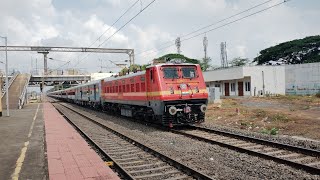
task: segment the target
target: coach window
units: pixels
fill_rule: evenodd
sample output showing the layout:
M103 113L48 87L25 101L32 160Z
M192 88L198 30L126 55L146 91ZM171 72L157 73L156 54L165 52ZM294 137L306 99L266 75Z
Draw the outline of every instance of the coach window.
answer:
M150 80L153 81L153 69L150 69Z
M176 68L164 68L163 70L164 74L164 78L169 79L175 79L179 78L178 73Z
M130 85L128 83L126 86L126 92L130 92Z
M193 67L184 67L183 69L182 67L182 72L183 78L191 78L189 79L195 78L196 72L195 73L195 68Z
M120 94L122 91L122 87L123 86L119 85L119 90Z
M134 84L131 84L131 92L134 92Z
M140 83L136 83L136 92L140 92Z
M141 92L145 92L145 82L142 82L141 85Z

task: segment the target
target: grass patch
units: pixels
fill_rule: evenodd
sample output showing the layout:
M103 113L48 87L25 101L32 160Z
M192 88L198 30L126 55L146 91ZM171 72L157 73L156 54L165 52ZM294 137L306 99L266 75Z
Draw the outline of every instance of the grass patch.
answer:
M278 122L285 122L283 123L289 122L289 118L285 115L280 113L277 113L275 114L270 117L271 119L271 121Z
M248 122L243 121L241 122L240 123L241 126L245 126L246 127L250 125L250 123Z
M254 116L258 117L259 118L263 118L267 116L267 112L261 109L257 109L252 112L254 112Z
M279 129L274 127L270 129L263 128L263 129L259 132L263 134L273 135L277 135L279 133Z
M224 107L235 107L239 106L239 104L236 100L230 99L224 99L221 106Z

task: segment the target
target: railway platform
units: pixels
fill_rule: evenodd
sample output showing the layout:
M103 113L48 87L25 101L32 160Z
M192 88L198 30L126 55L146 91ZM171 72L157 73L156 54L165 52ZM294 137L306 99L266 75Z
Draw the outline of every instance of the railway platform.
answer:
M0 117L0 146L0 179L48 179L52 180L75 179L120 179L103 161L99 156L76 131L49 102L34 104L28 104L22 109L12 109L10 112L10 117ZM5 111L2 113L5 115Z
M59 113L50 103L44 103L44 116L46 136L47 150L48 161L49 175L50 179L54 180L73 179L105 179L112 180L119 179L117 175L104 163L94 150L90 148L85 140L81 136Z
M10 117L5 117L7 116L0 117L0 156L0 179L45 179L48 177L45 153L44 130L44 126L42 104L29 104L23 109L10 109ZM7 114L4 110L3 115Z

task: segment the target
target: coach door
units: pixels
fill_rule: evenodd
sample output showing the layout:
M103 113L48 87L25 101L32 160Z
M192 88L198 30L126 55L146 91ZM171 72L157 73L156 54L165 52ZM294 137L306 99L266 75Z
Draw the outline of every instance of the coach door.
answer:
M96 85L94 85L94 100L96 100L96 96L97 92Z

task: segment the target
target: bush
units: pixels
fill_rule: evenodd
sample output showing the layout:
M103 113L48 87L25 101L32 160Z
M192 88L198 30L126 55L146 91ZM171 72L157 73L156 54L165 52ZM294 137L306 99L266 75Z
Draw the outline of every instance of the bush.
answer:
M272 121L284 122L288 122L289 120L289 119L286 115L279 113L275 114L271 116Z
M277 135L278 133L278 129L277 128L273 128L270 130L270 134L273 135Z
M318 93L317 92L315 96L318 98L320 98L320 90Z
M262 134L275 135L277 135L279 133L279 129L277 128L272 128L271 130L264 128L260 131Z
M267 116L267 112L261 109L256 109L255 111L254 109L255 116L258 117L263 118Z

